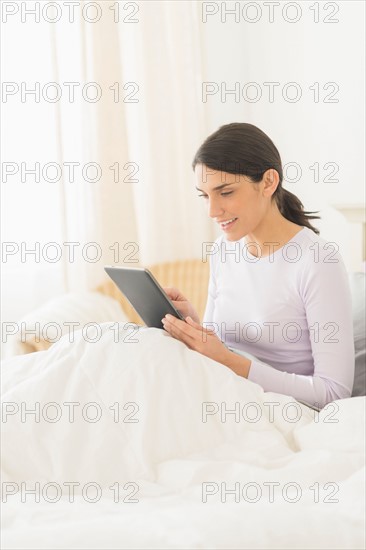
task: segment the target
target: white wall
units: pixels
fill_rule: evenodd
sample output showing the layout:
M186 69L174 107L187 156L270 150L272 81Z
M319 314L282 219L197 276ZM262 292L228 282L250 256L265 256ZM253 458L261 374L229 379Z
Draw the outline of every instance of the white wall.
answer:
M249 122L259 127L271 137L280 152L283 163L295 162L301 166L303 177L296 183L284 182L284 186L299 196L307 209L318 208L323 205L363 204L365 179L364 166L364 84L365 44L364 35L365 3L360 1L327 2L329 3L318 2L225 2L227 10L240 6L240 21L235 23L235 16L227 14L226 21L224 9L219 2L206 3L206 10L219 10L216 14L207 17L207 23L203 22L205 82L225 83L230 90L239 82L241 91L244 83L255 82L260 85L263 95L257 103L250 103L242 98L237 104L232 94L222 100L219 93L207 98L207 118L210 132L225 123L237 121ZM320 85L320 100L334 89L321 89L329 82L334 82L340 87L333 99L339 99L337 103L314 102L314 93L308 88L316 82ZM297 82L301 87L303 97L296 103L286 102L280 93L287 82ZM272 104L268 98L268 87L263 86L263 82L279 82ZM339 180L335 183L323 181L332 174L332 167L323 168L327 162L335 162L340 170L332 177ZM314 182L314 172L308 168L319 162L320 182ZM274 10L274 21L269 23L269 7L265 4L281 4ZM314 11L309 8L319 4L319 23L314 23ZM291 20L301 13L299 22L287 23L282 14L283 8L286 17ZM339 23L324 23L325 17L339 19ZM253 20L262 12L261 18L255 23L249 23L244 18ZM295 169L288 171L289 178L296 177ZM200 6L205 11L205 2ZM253 87L247 92L255 92ZM248 11L243 13L246 4Z

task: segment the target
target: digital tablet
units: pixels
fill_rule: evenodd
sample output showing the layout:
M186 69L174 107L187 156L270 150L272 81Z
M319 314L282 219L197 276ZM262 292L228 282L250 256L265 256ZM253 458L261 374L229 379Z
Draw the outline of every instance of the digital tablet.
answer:
M184 318L175 307L163 289L158 282L147 268L137 267L133 268L129 267L123 267L105 266L104 269L145 323L147 327L164 328L161 320L166 314L170 314L184 321Z

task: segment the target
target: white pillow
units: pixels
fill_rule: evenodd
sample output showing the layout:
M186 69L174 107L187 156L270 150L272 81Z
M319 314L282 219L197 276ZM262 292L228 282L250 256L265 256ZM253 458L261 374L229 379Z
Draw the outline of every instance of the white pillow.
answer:
M92 291L65 293L50 300L40 307L24 317L19 321L16 334L7 337L7 344L4 348L4 358L31 352L44 350L57 341L64 335L68 333L71 341L73 331L84 330L88 338L93 338L96 329L85 327L89 323L95 323L99 324L112 321L121 322L128 322L128 318L121 306L114 298ZM30 334L25 331L36 330L36 334ZM67 323L79 323L72 327Z
M366 274L361 272L349 273L349 279L352 295L353 317L354 338L355 352L355 376L352 394L352 397L366 395L366 343L365 300Z

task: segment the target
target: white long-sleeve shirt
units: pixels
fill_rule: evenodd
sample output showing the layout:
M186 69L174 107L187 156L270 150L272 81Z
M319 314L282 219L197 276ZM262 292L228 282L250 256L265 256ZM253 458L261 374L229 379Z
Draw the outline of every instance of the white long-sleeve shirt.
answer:
M336 243L328 242L304 226L286 245L274 252L269 243L263 250L264 255L252 256L243 238L237 241L228 241L224 235L220 236L212 246L206 247L210 263L210 277L207 303L203 320L203 325L214 330L227 346L243 354L248 353L252 359L248 379L261 385L264 390L284 394L320 408L331 401L351 396L354 377L354 346L351 296L347 272Z

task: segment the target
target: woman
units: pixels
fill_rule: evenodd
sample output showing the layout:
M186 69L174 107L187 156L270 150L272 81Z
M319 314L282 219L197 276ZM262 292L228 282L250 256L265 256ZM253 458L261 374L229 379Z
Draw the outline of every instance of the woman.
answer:
M221 127L206 139L197 152L193 161L197 189L207 204L208 215L220 224L224 234L216 240L210 252L210 278L207 304L202 327L196 310L176 288L165 289L175 305L186 318L186 322L167 315L163 321L165 330L191 348L225 365L241 376L261 385L264 390L288 395L313 406L321 408L331 401L351 396L354 376L354 349L351 299L347 273L336 243L327 243L308 220L320 217L305 211L300 200L282 187L283 172L279 152L268 136L257 127L246 123L233 123Z

